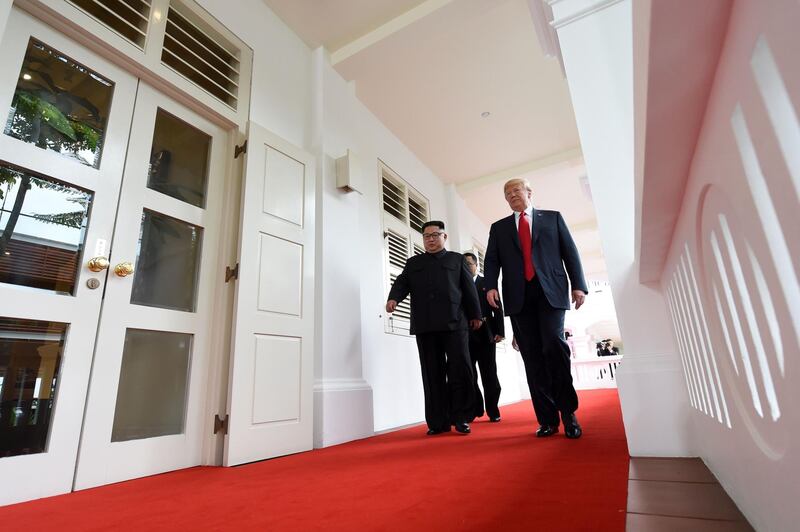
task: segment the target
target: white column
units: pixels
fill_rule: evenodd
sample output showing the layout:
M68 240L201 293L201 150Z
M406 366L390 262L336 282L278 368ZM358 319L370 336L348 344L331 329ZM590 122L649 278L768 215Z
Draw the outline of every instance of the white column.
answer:
M549 0L560 45L594 202L597 210L598 224L625 352L625 358L617 375L623 415L630 452L635 456L693 456L687 396L678 353L669 326L670 322L660 288L644 286L638 279L638 258L635 248L636 200L635 193L634 82L634 49L632 0Z
M6 25L11 9L14 0L0 0L0 36L2 36L4 32Z
M314 447L324 447L374 435L373 402L372 389L363 377L361 330L361 285L359 268L353 264L353 257L359 255L357 240L341 236L358 228L358 203L362 197L355 193L347 194L336 189L335 159L344 153L326 153L325 108L325 73L329 66L329 57L322 46L312 53L311 148L317 159L317 247L315 271L316 292L318 296L315 307L316 328L314 403Z

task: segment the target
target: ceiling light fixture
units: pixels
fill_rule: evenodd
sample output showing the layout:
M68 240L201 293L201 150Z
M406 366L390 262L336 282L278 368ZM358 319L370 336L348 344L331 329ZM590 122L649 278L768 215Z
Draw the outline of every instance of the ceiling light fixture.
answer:
M483 118L487 118L491 113L487 111L485 111L481 113L481 117Z
M29 74L26 73L22 75L23 79L27 81L32 79L32 76Z

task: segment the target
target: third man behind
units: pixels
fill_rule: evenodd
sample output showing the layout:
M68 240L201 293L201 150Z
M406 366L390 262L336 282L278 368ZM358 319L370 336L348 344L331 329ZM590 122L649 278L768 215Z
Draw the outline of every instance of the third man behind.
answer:
M504 319L502 307L494 308L489 304L486 298L486 287L484 278L478 274L478 262L475 254L468 252L464 254L466 264L472 275L481 304L482 318L481 328L469 332L469 349L473 372L473 379L475 394L475 403L474 414L476 418L482 417L485 410L490 422L499 422L501 418L498 405L500 396L501 388L497 374L496 355L496 344L504 339ZM480 366L480 373L484 393L482 396L478 383L478 374L476 366Z

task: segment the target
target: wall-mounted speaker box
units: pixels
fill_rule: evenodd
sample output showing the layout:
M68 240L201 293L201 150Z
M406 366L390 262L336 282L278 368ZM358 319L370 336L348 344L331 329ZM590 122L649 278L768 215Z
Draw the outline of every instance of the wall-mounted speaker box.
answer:
M336 187L346 192L357 192L361 194L363 190L362 183L362 178L359 164L355 155L352 151L348 149L346 155L336 159Z

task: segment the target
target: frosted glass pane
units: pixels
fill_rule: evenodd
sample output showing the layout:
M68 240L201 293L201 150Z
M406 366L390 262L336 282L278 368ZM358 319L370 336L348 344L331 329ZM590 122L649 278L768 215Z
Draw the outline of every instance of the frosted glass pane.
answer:
M196 296L201 254L203 229L199 227L159 213L145 209L142 219L139 247L131 300L133 304L186 311L195 311Z
M148 183L149 188L196 206L204 207L211 139L207 134L158 108L156 118L150 160Z
M111 441L123 441L183 433L186 405L186 394L193 338L191 334L133 329L127 329L125 338Z

